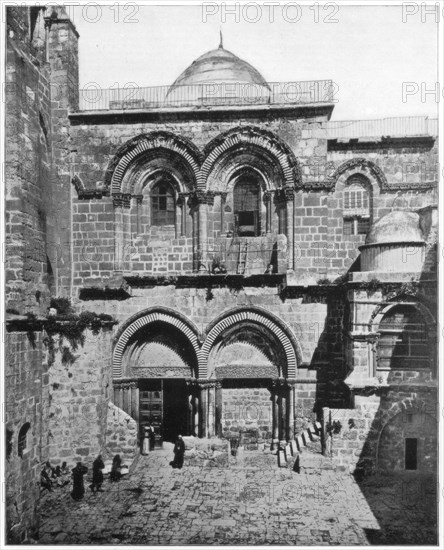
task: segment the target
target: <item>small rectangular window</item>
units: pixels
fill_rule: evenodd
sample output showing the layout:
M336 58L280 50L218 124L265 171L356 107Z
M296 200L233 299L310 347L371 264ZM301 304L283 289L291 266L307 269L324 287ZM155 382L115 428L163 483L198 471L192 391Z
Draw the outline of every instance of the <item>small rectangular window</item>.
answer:
M353 235L354 231L354 220L350 218L344 218L343 223L343 234L346 235Z
M405 470L417 470L417 444L418 440L415 438L405 438Z

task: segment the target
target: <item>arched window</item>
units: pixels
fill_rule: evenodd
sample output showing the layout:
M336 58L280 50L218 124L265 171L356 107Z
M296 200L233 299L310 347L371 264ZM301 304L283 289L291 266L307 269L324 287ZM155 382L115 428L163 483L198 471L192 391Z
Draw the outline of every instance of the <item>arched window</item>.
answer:
M382 369L425 368L430 368L432 359L430 345L428 341L428 332L426 324L420 312L414 306L399 305L391 309L383 318L379 326L379 339L377 349L377 366Z
M31 423L27 422L21 428L18 435L18 455L19 457L23 457L24 451L26 450L27 446L28 432L30 428L30 424Z
M151 193L151 225L159 226L170 225L175 225L175 199L173 187L168 182L161 180L153 186Z
M233 197L236 233L240 236L256 236L260 235L260 189L257 181L254 177L249 176L240 178L234 188Z
M344 189L343 198L343 231L344 235L354 235L367 234L370 228L370 198L369 183L365 177L358 174L349 178Z

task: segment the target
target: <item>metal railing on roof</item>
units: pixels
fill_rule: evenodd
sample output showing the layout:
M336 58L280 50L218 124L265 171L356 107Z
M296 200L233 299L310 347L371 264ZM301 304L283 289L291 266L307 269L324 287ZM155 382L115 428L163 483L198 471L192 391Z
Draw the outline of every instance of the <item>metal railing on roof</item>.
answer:
M364 120L333 121L325 122L323 126L327 133L326 139L347 139L386 136L384 137L405 136L438 136L438 119L424 116L413 116L411 117L395 117L378 119Z
M103 89L95 84L79 91L79 111L102 110L146 110L166 108L206 107L229 106L282 105L293 105L317 103L332 103L334 99L334 88L332 80L319 80L317 81L272 82L262 85L251 83L237 83L229 82L223 83L170 86L138 87L133 85L122 88L114 88Z

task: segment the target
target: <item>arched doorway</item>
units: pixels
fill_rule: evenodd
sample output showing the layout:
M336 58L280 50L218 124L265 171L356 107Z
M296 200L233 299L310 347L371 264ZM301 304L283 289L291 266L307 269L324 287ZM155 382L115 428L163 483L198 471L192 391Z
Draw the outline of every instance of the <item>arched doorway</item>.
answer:
M156 311L142 316L130 323L120 336L116 345L114 355L114 403L134 418L139 424L139 434L143 434L143 427L150 423L155 429L157 447L164 441L175 441L178 435L192 435L196 433L198 422L198 403L195 382L197 370L196 336L192 329L180 319L168 313Z
M241 309L226 313L210 325L202 349L200 369L200 380L205 375L208 381L207 395L202 399L209 404L206 425L210 435L214 433L226 438L241 437L263 440L265 444L276 444L280 441L287 441L294 438L295 403L295 382L296 352L290 331L270 314L259 308Z

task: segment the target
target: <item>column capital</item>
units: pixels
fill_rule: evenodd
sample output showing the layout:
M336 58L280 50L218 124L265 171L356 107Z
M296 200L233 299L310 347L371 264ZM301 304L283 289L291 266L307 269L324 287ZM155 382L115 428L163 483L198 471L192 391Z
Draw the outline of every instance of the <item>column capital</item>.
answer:
M114 208L121 207L130 208L131 194L127 193L116 193L112 195L113 201L113 206Z
M225 203L227 198L228 194L227 192L221 192L219 193L220 195L222 204L223 203Z
M189 202L190 206L194 206L202 204L207 204L210 196L211 197L213 198L209 200L214 202L214 194L211 192L207 192L206 190L200 189L195 189L189 196Z
M266 204L266 202L271 202L274 194L274 191L268 190L263 193L263 200Z
M208 191L206 195L206 203L209 205L214 205L215 193L211 191Z
M185 193L182 192L178 193L177 203L180 207L181 206L186 203L187 198L189 197L189 193Z
M286 383L290 388L294 388L296 386L297 380L295 379L288 378L287 380L286 378Z
M119 389L123 389L138 388L139 384L138 385L138 380L113 380L113 387Z
M142 204L143 199L143 195L133 195L132 198L135 199L137 204L140 205Z
M286 385L286 379L284 378L275 378L277 379L272 379L272 387L275 388L280 388Z
M295 192L294 188L293 187L285 186L280 191L281 200L285 202L290 202L294 200Z
M198 379L197 382L200 389L210 389L215 388L218 381L213 379Z

